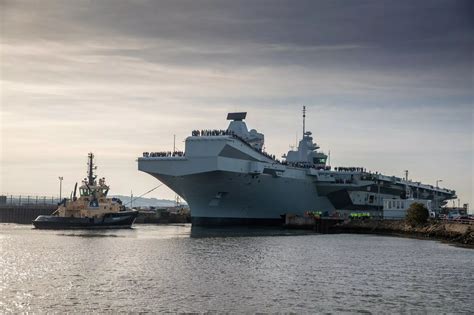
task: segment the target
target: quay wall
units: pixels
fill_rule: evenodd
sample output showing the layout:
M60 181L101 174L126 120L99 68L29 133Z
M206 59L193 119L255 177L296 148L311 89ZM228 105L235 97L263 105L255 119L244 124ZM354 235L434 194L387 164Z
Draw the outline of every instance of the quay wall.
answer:
M191 223L191 218L189 214L160 213L160 214L146 212L144 211L139 211L139 215L136 219L135 224L163 224L186 223Z
M326 234L334 232L334 228L337 224L342 222L344 220L340 218L332 218L326 217L318 218L311 216L299 216L291 214L285 214L285 222L284 227L292 229L308 229L313 230L318 233L322 233Z
M381 234L389 235L408 236L420 238L433 239L442 240L463 245L474 248L474 223L460 223L448 221L441 221L437 220L431 221L423 225L415 226L408 225L404 220L352 220L337 225L335 228L336 232L345 233Z
M57 209L57 205L2 205L0 208L0 223L10 223L27 224L31 224L36 217L40 215L48 215Z

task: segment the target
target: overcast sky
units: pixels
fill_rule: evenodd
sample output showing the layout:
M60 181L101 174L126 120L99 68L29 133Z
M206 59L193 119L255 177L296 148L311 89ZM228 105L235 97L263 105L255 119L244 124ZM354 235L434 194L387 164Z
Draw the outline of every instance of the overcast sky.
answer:
M58 176L64 176L63 188L68 193L85 174L87 152L96 153L100 176L108 178L112 194L140 194L159 184L152 176L137 171L136 159L144 151L171 150L175 133L179 149L184 149L184 139L195 129L227 128L226 113L230 111L248 111L248 126L264 133L267 152L280 156L301 136L301 106L308 107L307 125L324 152L331 151L332 166L359 166L400 177L407 168L412 179L434 185L437 179L442 179L441 185L457 191L462 202L473 203L473 65L474 1L393 1L136 1L20 1L0 0L1 40L1 105L0 116L1 147L0 194L58 194ZM149 196L172 199L175 194L161 187Z

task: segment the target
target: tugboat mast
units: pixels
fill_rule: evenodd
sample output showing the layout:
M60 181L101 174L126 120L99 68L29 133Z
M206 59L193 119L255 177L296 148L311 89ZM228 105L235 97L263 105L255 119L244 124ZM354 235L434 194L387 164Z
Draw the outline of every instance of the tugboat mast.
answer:
M89 153L88 156L89 161L88 162L89 169L88 172L88 185L90 186L94 186L95 177L93 173L94 168L93 161L94 156L93 153Z

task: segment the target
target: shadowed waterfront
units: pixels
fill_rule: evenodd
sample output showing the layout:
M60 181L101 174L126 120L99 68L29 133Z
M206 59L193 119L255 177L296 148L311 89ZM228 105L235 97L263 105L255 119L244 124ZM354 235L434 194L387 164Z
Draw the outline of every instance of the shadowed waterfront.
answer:
M131 230L109 231L37 231L28 226L0 224L1 267L3 274L1 285L0 312L104 312L109 311L140 312L203 312L207 311L232 312L342 312L346 311L378 313L391 312L467 312L473 308L471 297L474 280L472 263L474 252L433 241L366 235L322 235L278 229L222 229L191 228L189 224L163 226L141 225Z

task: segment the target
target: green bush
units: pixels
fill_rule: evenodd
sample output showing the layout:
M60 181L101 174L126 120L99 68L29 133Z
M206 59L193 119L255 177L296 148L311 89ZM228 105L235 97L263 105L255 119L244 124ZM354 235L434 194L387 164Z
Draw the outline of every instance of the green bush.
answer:
M429 217L429 212L428 210L423 204L419 203L413 203L409 208L407 211L406 217L406 221L412 226L420 225L426 223Z

